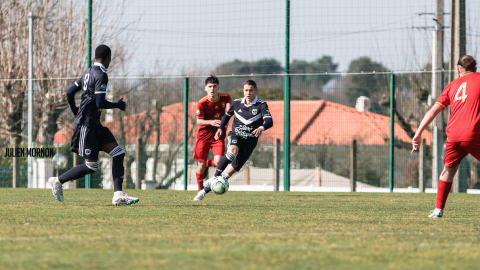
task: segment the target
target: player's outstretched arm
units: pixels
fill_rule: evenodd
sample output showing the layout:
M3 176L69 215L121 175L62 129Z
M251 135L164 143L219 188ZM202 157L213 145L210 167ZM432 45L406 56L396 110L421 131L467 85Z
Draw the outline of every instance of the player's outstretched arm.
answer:
M76 82L68 89L67 94L67 100L71 109L73 114L76 116L79 108L75 105L75 94L83 88Z
M105 99L105 94L95 94L96 100L96 104L98 108L108 109L112 109L117 108L123 111L125 110L126 106L125 102L123 102L123 98L120 99L119 102L115 103L110 102Z
M417 150L421 143L422 137L422 133L425 129L444 108L444 107L441 106L437 104L434 104L432 108L427 112L419 126L412 140L412 149L411 153L412 153L416 150Z

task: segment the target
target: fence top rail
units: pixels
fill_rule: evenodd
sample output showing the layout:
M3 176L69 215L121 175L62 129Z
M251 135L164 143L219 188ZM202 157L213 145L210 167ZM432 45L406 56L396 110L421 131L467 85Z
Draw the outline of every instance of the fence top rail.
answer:
M405 71L371 72L350 73L344 72L306 73L284 74L286 73L278 74L266 74L268 73L263 74L259 73L243 74L217 75L215 76L220 78L231 77L239 77L262 76L277 76L281 77L286 76L337 76L360 75L377 75L400 74L410 74L433 73L433 71L420 70L416 71L415 70L411 71ZM108 79L178 79L187 77L190 78L202 78L210 76L210 74L203 75L174 75L152 76L113 76ZM62 78L34 78L33 81L54 80L75 80L79 77L64 77ZM28 78L22 78L20 79L0 79L0 81L28 81ZM440 70L436 73L445 73L456 72L456 70Z

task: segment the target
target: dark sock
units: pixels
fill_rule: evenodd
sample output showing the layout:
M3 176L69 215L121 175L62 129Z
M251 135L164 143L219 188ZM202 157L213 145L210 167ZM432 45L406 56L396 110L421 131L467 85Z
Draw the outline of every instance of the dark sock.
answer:
M122 191L122 187L124 175L124 169L123 162L125 155L126 154L121 154L113 157L112 168L112 173L114 181L114 191Z
M204 191L207 193L208 193L212 190L211 189L210 187L206 187L205 189L204 187Z
M86 164L82 164L74 167L60 176L59 175L59 180L62 184L66 182L74 179L78 179L83 177L86 175L93 173L94 171L87 167Z
M115 178L114 181L114 192L118 191L122 191L123 179L121 178Z
M226 156L230 153L227 153L227 155L224 155L219 162L215 172L214 176L220 176L223 171L228 165L229 164L233 161L233 159L231 160Z

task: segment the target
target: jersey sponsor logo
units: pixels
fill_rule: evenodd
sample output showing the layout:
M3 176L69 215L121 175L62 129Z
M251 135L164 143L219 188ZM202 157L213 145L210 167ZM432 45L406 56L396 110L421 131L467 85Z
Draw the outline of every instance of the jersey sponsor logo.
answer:
M253 115L257 115L258 112L257 109L252 109L252 113Z
M196 113L198 115L200 115L200 110L197 110Z
M245 125L241 125L235 128L235 134L238 136L240 136L246 139L249 137L255 137L251 132L253 129L253 127L250 127Z
M107 85L106 84L102 84L101 86L101 90L104 91L106 91Z

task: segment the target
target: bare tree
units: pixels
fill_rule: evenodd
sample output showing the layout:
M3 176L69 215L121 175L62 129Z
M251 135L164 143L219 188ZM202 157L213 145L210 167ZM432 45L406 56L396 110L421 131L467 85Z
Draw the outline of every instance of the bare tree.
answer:
M20 137L23 129L22 125L27 74L28 68L28 24L27 15L29 11L35 11L34 36L34 77L38 78L35 82L35 127L34 132L40 134L40 142L47 144L52 144L54 135L59 129L57 121L64 110L68 107L65 91L74 79L78 78L86 67L87 41L87 9L85 1L40 0L34 1L4 0L0 2L0 58L0 106L8 109L0 112L0 117L5 120L4 126L8 137ZM120 69L123 63L129 56L126 47L128 37L121 35L125 28L116 28L108 29L108 25L116 25L121 19L125 6L125 1L117 2L113 5L95 0L94 8L94 20L93 39L95 44L110 43L114 54L113 69ZM115 16L104 16L107 12L107 6Z

